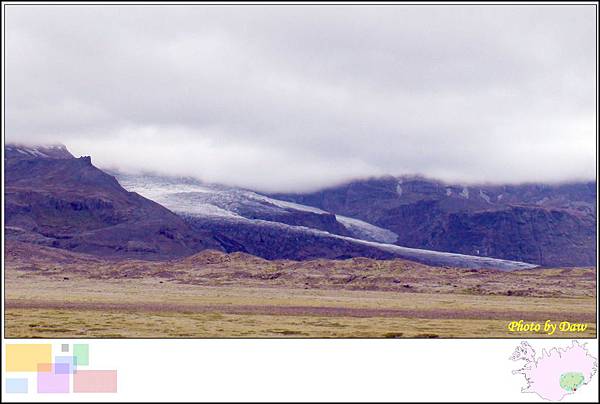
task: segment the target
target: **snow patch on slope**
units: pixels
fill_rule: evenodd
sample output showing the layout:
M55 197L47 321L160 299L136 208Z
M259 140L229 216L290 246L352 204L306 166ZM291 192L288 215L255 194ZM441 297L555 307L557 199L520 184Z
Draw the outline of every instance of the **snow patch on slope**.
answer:
M319 209L311 206L298 204L296 203L274 199L252 192L248 192L249 196L257 200L261 200L282 208L287 208L292 209L319 214L325 214L329 213Z
M481 190L479 190L479 196L487 202L488 204L491 203L490 197L483 191Z
M48 157L48 155L40 151L38 147L34 147L14 146L6 146L6 150L9 151L14 151L24 155L30 155L36 157Z
M398 239L398 235L392 231L376 226L364 221L339 215L336 215L336 219L350 231L353 236L360 239L385 243L395 243Z
M401 185L400 181L396 186L396 192L399 197L402 196L403 190L401 186Z

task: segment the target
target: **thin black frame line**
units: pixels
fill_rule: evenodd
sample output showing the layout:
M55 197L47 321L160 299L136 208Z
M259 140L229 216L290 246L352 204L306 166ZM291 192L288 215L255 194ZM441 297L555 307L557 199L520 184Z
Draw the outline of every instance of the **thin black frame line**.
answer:
M353 340L392 340L387 338L371 337L326 338L310 337L303 338L293 337L218 337L196 338L192 337L172 338L149 337L137 338L98 338L92 337L66 338L28 338L6 337L6 309L4 305L6 298L5 288L3 287L2 339L54 340L67 339L136 340L134 339L170 340L245 340L259 339L264 340L277 340L281 339L290 340ZM467 2L453 3L391 3L380 4L349 2L341 2L330 5L346 4L351 5L412 5L416 6L455 5L499 6L530 5L538 6L547 5L569 5L594 6L596 10L596 161L596 174L598 170L598 59L598 8L599 2L584 3L554 2L534 2L524 3L511 3L507 2L497 3L471 3ZM3 39L2 43L3 57L2 65L4 83L6 84L5 56L6 52L5 42L6 38L5 9L8 5L31 6L59 6L63 5L80 6L111 5L118 5L113 2L91 3L77 3L73 4L65 3L14 3L3 2ZM516 337L490 338L462 337L454 338L450 337L430 338L394 338L394 340L506 340L525 339L529 340L550 339L547 337ZM231 6L244 5L268 5L272 6L295 5L304 6L321 5L326 6L331 4L285 2L287 3L250 3L230 4ZM208 3L203 4L195 3L158 3L140 2L125 3L124 5L152 5L156 6L175 5L205 5L209 6L222 4ZM596 249L596 328L598 324L598 253ZM595 337L552 337L553 340L570 340L574 339L595 340L599 338L597 328ZM2 89L2 112L5 118L6 101L5 96L5 85ZM3 130L2 143L6 145L6 119L2 119ZM1 167L2 173L2 195L4 195L4 159L2 159ZM5 255L4 231L4 225L1 230L3 252ZM2 285L4 286L4 262L7 257L3 256L2 267ZM598 223L596 219L596 243L598 240ZM4 222L4 208L2 214L2 225ZM598 211L598 201L596 197L596 210ZM596 176L596 189L598 190L597 174ZM4 197L1 202L4 207ZM4 154L4 148L1 153Z
M417 6L470 6L474 7L513 6L597 6L599 2L570 2L534 0L527 2L471 2L467 1L457 2L418 2L384 1L380 1L370 2L335 1L321 2L246 2L242 1L234 2L195 2L191 1L165 2L148 2L138 1L116 2L90 2L86 3L78 2L3 2L3 6L28 6L32 7L39 6L69 6L73 7L86 6L185 6L200 6L204 7L209 6L226 6L230 7L247 6L296 6L300 7L311 6L319 6L323 7L332 6L365 6L369 7L378 6L404 6L408 7Z

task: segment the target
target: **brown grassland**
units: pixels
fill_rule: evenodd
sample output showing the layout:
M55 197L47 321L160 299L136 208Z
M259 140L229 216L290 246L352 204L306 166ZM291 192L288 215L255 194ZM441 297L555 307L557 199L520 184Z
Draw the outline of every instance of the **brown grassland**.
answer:
M496 338L549 337L543 332L510 332L506 326L512 321L587 323L585 332L557 332L551 337L568 338L596 337L596 268L542 268L509 272L432 267L403 260L380 261L358 258L341 261L322 260L304 261L269 261L239 253L229 254L206 251L188 258L166 262L128 261L109 261L87 255L8 241L5 256L5 335L9 338L82 338L177 338L332 337L419 338L492 337Z

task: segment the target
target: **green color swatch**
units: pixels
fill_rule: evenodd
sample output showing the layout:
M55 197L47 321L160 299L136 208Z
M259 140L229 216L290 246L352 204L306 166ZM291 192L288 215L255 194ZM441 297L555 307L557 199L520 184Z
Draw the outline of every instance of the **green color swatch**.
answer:
M73 347L73 355L76 359L76 362L75 362L77 366L82 365L88 365L89 363L89 345L87 344L74 344Z

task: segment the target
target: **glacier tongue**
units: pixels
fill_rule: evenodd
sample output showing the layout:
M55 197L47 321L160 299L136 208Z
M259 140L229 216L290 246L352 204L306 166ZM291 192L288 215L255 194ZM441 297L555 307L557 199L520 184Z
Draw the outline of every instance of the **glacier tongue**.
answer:
M391 231L371 224L361 220L339 215L336 215L336 219L350 231L355 238L384 243L393 243L397 241L398 235Z
M423 262L429 265L458 267L467 268L492 269L503 271L512 271L522 269L530 269L538 267L538 265L515 261L506 260L494 258L466 255L454 253L443 252L398 246L393 244L387 244L349 238L344 236L332 235L335 237L351 240L355 242L379 248L383 250L396 254L402 258L419 262Z
M335 215L336 220L344 226L353 237L335 234L322 230L304 226L246 217L240 212L251 212L270 211L279 213L291 210L323 214L329 213L314 207L275 199L247 190L212 184L204 184L194 180L142 175L131 175L119 173L113 173L125 189L138 193L159 203L178 214L214 220L250 223L257 226L268 226L291 232L308 233L325 237L336 238L368 246L392 253L398 257L432 265L474 268L486 268L507 271L533 268L537 265L513 261L404 247L392 244L398 239L397 234L391 231L354 218Z

